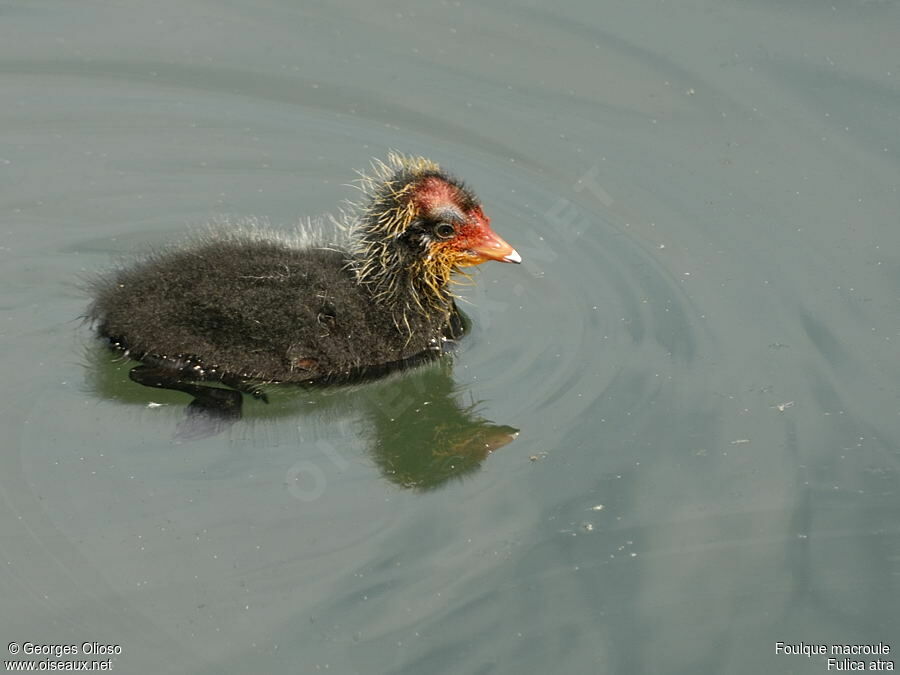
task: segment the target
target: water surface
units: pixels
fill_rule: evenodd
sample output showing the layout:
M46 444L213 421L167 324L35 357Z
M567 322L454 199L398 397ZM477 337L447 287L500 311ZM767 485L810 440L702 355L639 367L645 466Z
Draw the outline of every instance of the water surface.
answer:
M3 400L0 634L7 642L120 644L113 668L120 673L320 672L349 673L825 673L825 659L776 655L775 643L887 643L898 650L900 381L898 304L900 183L900 11L895 3L572 2L557 10L536 2L410 3L239 1L0 3L0 174ZM213 219L254 217L286 231L352 197L353 171L392 148L430 156L466 179L479 193L496 230L523 254L524 266L484 265L464 293L473 330L452 359L372 385L315 392L276 390L271 405L248 401L244 420L213 437L177 443L185 397L138 388L79 320L87 304L81 281L120 258L171 240ZM468 441L495 428L521 430L516 440L481 453Z

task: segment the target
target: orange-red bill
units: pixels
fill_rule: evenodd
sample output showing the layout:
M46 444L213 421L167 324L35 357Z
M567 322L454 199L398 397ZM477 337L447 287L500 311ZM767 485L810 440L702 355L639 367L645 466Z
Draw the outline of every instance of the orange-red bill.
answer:
M485 224L482 228L481 236L468 248L469 259L465 264L471 266L480 264L489 260L511 263L521 263L522 259L518 252Z

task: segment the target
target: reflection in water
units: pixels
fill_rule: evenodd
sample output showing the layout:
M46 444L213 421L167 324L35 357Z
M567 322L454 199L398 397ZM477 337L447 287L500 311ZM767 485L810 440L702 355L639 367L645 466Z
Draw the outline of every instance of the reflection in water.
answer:
M494 423L479 415L480 402L466 402L452 380L452 357L446 356L440 360L366 385L324 389L310 389L285 385L270 388L282 405L254 406L251 419L258 423L268 419L328 414L329 421L347 413L360 414L365 423L368 450L385 477L397 485L422 491L434 489L454 478L460 478L476 470L490 453L514 441L519 429ZM88 385L97 396L122 402L148 405L148 392L154 404L185 405L185 394L165 389L150 390L133 386L127 375L134 363L126 359L111 358L108 349L98 346L88 352ZM222 434L242 416L225 414L217 408L212 414L195 400L185 406L185 415L178 423L173 440L183 442Z
M377 396L365 410L365 416L371 423L373 433L371 449L376 462L389 480L404 487L427 490L440 486L450 478L459 478L477 469L489 454L513 441L519 432L513 427L495 424L479 415L477 402L462 405L451 378L448 360L444 359L435 367L421 369L412 377L405 377L390 381L376 392Z

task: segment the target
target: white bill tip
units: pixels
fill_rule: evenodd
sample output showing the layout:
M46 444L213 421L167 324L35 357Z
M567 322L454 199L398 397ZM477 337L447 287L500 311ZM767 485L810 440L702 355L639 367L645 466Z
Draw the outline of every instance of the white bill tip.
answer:
M513 251L502 259L506 262L514 263L518 264L522 262L522 258L517 251L513 250Z

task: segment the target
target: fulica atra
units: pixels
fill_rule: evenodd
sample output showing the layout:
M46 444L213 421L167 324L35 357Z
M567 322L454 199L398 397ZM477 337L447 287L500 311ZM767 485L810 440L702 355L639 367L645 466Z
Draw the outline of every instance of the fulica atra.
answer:
M338 246L308 240L302 245L283 237L245 230L207 235L191 243L155 252L96 281L88 315L100 336L114 349L141 363L130 371L131 379L141 384L187 392L204 408L240 408L240 391L267 400L259 385L272 382L317 383L346 382L374 376L436 357L465 331L451 287L453 275L462 268L491 260L520 263L520 255L491 229L489 220L472 190L428 159L391 153L386 162L375 162L371 173L359 175L364 199L343 217L346 244ZM198 382L218 382L231 389L202 385Z

